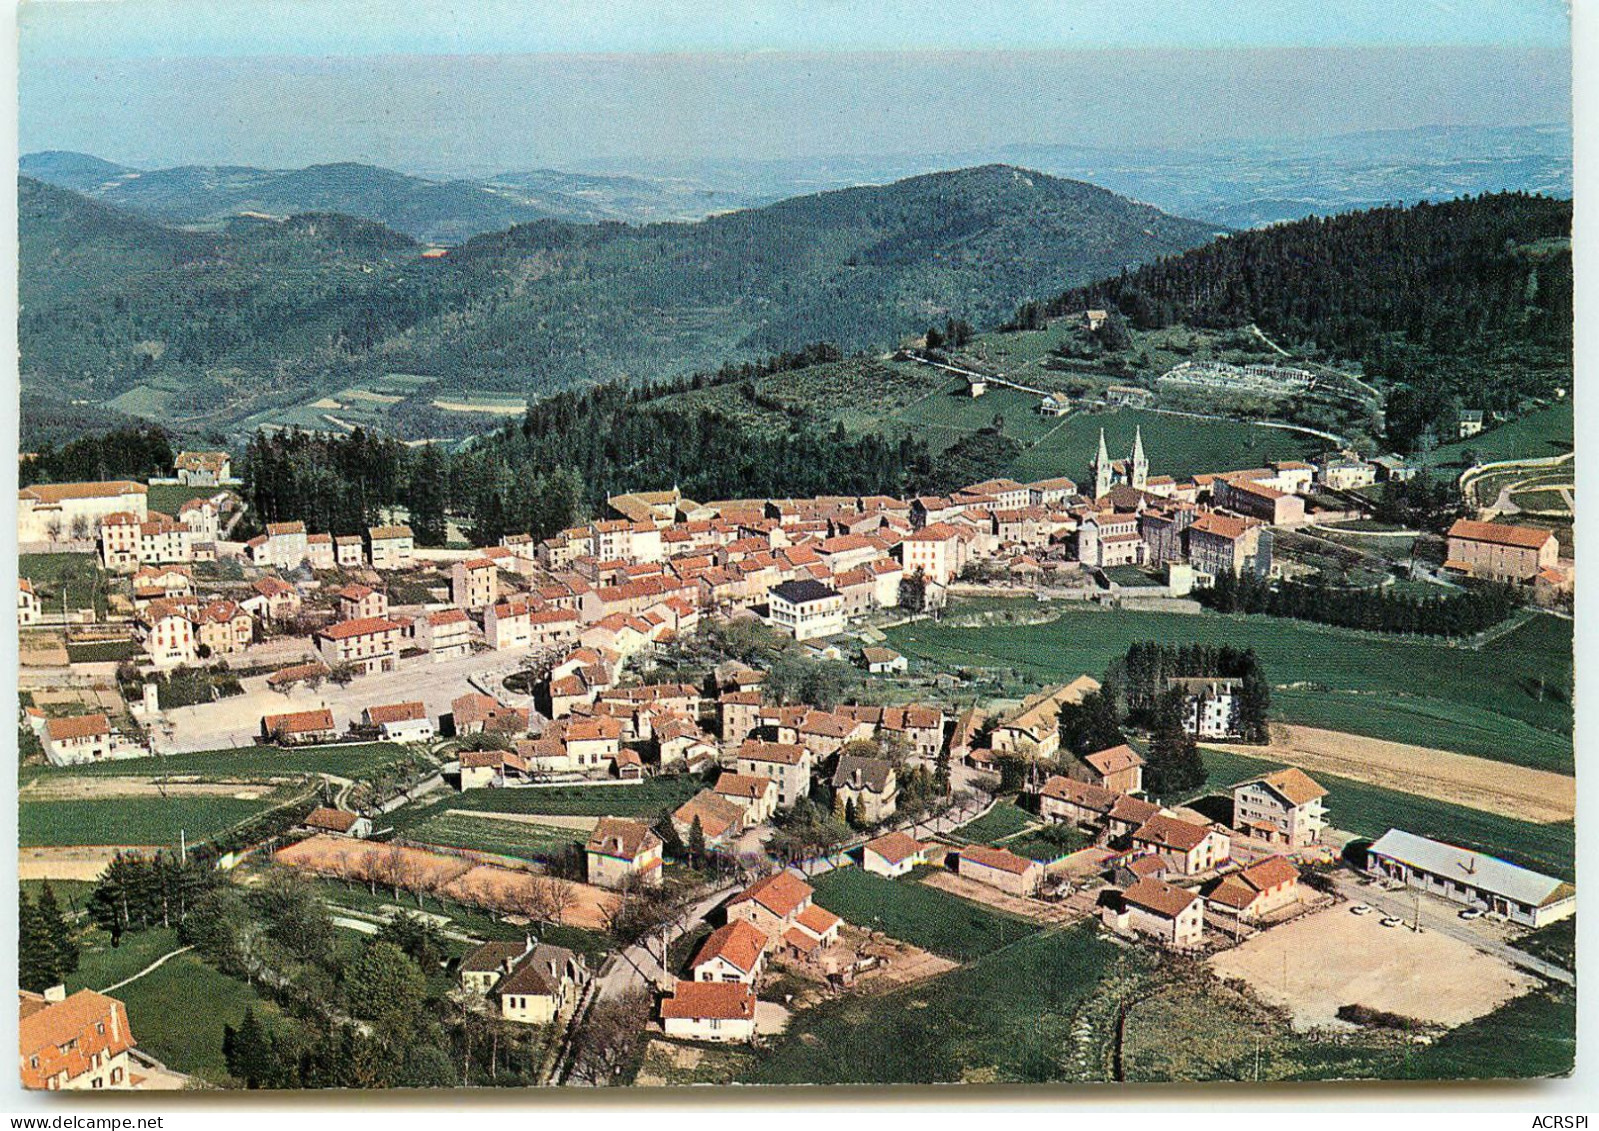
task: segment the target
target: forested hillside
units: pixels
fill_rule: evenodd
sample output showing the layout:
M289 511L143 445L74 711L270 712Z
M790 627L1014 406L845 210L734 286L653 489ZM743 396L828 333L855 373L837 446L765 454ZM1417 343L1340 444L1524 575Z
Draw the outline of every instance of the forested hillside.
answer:
M180 412L212 425L359 377L394 371L435 376L457 388L537 394L572 385L676 375L828 339L846 350L884 346L952 314L979 323L1000 320L1021 297L1040 295L1195 245L1214 231L1084 184L992 166L807 197L690 224L576 225L544 220L473 240L442 258L423 258L411 240L379 226L347 218L235 221L216 233L174 232L36 182L22 183L23 385L102 402L154 381L184 391Z
M1200 248L1066 292L1042 306L1023 306L1020 323L1094 306L1114 306L1138 327L1153 328L1180 322L1207 328L1256 324L1280 341L1309 354L1360 365L1368 379L1415 386L1435 402L1452 396L1478 408L1511 410L1527 397L1549 396L1557 386L1570 388L1572 329L1571 201L1513 192L1318 218L1228 236ZM1419 416L1443 415L1422 404Z

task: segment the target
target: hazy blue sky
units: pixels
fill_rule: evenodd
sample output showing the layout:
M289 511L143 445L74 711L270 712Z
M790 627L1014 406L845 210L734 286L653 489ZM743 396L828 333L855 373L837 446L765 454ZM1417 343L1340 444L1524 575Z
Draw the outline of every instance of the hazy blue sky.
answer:
M117 3L35 1L21 7L21 149L71 148L141 165L227 162L285 166L335 160L364 160L408 169L469 172L626 159L807 157L838 153L950 151L1015 143L1184 146L1222 138L1315 134L1430 124L1508 124L1565 120L1569 114L1569 29L1559 0L1264 0L1188 3L1172 0L1017 0L1011 3L801 2L705 2L588 4L469 2L442 4L261 0L127 0Z

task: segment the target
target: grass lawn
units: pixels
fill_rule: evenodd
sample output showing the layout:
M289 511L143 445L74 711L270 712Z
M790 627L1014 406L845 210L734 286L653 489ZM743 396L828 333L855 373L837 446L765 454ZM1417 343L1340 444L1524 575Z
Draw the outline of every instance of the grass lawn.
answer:
M983 816L958 828L955 835L971 843L991 845L1005 838L1036 828L1040 823L1037 819L1010 801L999 801Z
M1022 857L1049 863L1093 844L1092 838L1067 824L1057 824L1025 833L1004 841L1002 847Z
M1551 986L1517 997L1495 1011L1455 1029L1433 1043L1409 1052L1385 1077L1411 1080L1525 1078L1554 1076L1569 1073L1574 1066L1576 1035L1576 1000L1573 988Z
M139 972L164 955L180 946L175 928L158 928L124 933L118 947L112 948L109 933L96 928L87 932L81 939L79 968L66 978L65 984L70 993L85 988L102 990Z
M586 838L576 830L550 826L441 812L405 831L409 839L421 842L474 850L530 860L543 860L559 854L574 843L582 843Z
M1393 827L1489 853L1553 875L1569 878L1573 874L1575 850L1574 826L1570 822L1545 824L1522 821L1318 772L1313 777L1330 792L1325 801L1332 826L1372 839ZM1275 762L1206 749L1201 752L1209 774L1204 793L1226 793L1232 784L1280 767Z
M1572 916L1531 932L1513 943L1516 948L1534 956L1574 971L1576 967L1576 917Z
M1572 767L1571 713L1572 631L1570 622L1540 614L1477 652L1431 639L1388 637L1263 616L1189 615L1066 606L1054 621L1037 625L992 624L968 628L920 620L887 630L889 646L943 670L966 667L1016 670L1041 684L1062 682L1085 672L1097 677L1135 641L1212 643L1255 648L1273 685L1299 685L1304 694L1274 692L1272 717L1463 752L1568 773Z
M23 801L19 808L19 842L22 847L77 845L177 846L182 830L191 846L262 812L282 799L239 800L227 797L200 797L176 799L136 797L101 800Z
M853 924L866 929L876 929L908 943L962 962L975 959L1038 929L1035 922L990 909L909 878L893 880L850 867L831 871L813 881L817 903Z
M212 780L248 780L314 773L324 773L358 780L371 776L376 770L426 756L396 743L379 742L326 748L282 750L260 746L181 754L133 761L118 761L71 767L32 766L24 770L25 777L90 776L189 775Z
M246 1007L253 1007L258 1015L275 1013L275 1007L265 1001L246 983L217 972L190 952L176 957L148 975L117 991L117 995L127 1006L130 1026L141 1048L170 1067L217 1083L227 1079L222 1049L223 1029L240 1025Z
M1103 990L1102 983L1123 965L1132 974L1146 962L1139 954L1099 938L1093 926L1035 933L961 968L882 997L841 996L795 1017L788 1030L737 1071L738 1081L777 1084L991 1082L1037 1083L1073 1077L1073 1023L1080 1009Z

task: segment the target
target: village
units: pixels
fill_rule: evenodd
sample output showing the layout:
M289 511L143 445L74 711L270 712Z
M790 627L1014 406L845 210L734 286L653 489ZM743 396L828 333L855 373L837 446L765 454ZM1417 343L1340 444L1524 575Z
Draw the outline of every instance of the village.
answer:
M968 905L1036 931L1088 926L1122 946L1196 958L1309 1026L1349 1024L1348 1006L1447 1030L1567 972L1509 944L1576 913L1573 884L1477 850L1401 827L1359 838L1339 823L1353 803L1294 765L1176 794L1148 785L1154 726L1129 720L1117 742L1074 742L1073 720L1104 702L1103 673L1087 672L1005 703L960 702L885 640L885 626L947 616L974 598L1194 613L1217 586L1304 576L1292 540L1369 514L1361 489L1408 469L1348 453L1176 480L1137 434L1126 457L1112 458L1102 434L1082 480L979 481L946 497L693 500L674 489L613 495L607 515L540 541L518 534L478 550L418 547L403 514L363 531L311 531L295 520L235 542L245 508L226 452L183 452L172 484L105 482L37 485L18 492L23 554L89 555L109 582L87 602L40 597L46 579L21 577L17 620L25 635L23 724L43 762L94 787L136 777L199 789L194 759L251 751L313 769L277 818L231 838L213 865L250 883L272 870L471 904L516 927L522 938L474 939L450 967L459 991L504 1022L551 1032L542 1082L586 1082L583 1032L608 1005L648 996L646 1066L698 1064L702 1045L763 1045L812 1003L933 979L959 963L891 927L905 888L935 892L943 915ZM24 995L24 1078L32 1087L162 1086L183 1072L139 1055L127 1011L115 993ZM1407 582L1445 594L1506 585L1531 607L1569 603L1571 568L1551 530L1493 519L1454 521L1440 563L1413 562ZM1262 742L1245 672L1163 668L1149 694L1176 704L1186 746ZM376 743L414 752L422 768L374 787L315 770L318 757ZM541 937L552 923L610 935L603 959ZM805 683L846 664L855 672L846 692ZM204 851L187 833L181 844L112 846L133 853ZM557 846L517 855L517 826ZM152 491L187 495L171 515L150 506ZM448 820L485 834L429 839ZM541 808L540 798L580 795L579 809ZM35 878L66 878L38 848ZM1474 989L1440 992L1432 974Z

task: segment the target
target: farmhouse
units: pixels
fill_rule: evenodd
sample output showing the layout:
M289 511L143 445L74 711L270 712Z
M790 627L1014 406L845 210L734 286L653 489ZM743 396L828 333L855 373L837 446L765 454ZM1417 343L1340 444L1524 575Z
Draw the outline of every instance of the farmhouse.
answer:
M1234 806L1233 826L1241 832L1260 839L1293 847L1301 847L1318 842L1326 825L1325 809L1322 800L1328 792L1300 769L1291 767L1236 784L1232 789Z
M379 730L383 738L392 741L428 741L434 736L435 730L423 701L411 701L402 703L367 707L364 712L364 723Z
M663 881L663 847L660 839L644 822L612 817L602 817L585 846L588 881L597 886L620 889L633 883L659 887Z
M1043 758L1052 757L1059 749L1059 716L1062 705L1080 703L1085 696L1099 688L1099 682L1086 674L1064 685L1043 691L1025 701L1016 716L996 727L991 736L991 747L997 753L1031 753Z
M1573 884L1549 877L1484 854L1391 828L1367 849L1367 870L1450 900L1504 915L1511 921L1534 929L1576 914L1576 890Z
M264 740L285 746L317 744L333 741L337 733L330 709L323 708L314 710L268 715L261 719L261 736Z
M361 838L370 836L372 829L371 820L353 812L324 807L313 809L303 822L305 827L315 832Z
M1119 796L1118 792L1062 775L1050 775L1039 792L1039 813L1047 820L1081 826L1100 826L1106 821Z
M755 995L751 986L742 983L679 981L671 995L663 999L660 1007L663 1030L667 1036L717 1042L738 1042L751 1040L755 1032Z
M115 737L105 713L46 719L40 737L48 761L55 766L76 765L97 762L112 756L116 746Z
M130 1052L137 1045L129 1025L126 1007L121 1001L85 988L67 997L59 985L41 995L20 990L19 1055L22 1087L35 1090L81 1090L126 1089L135 1087Z
M874 646L867 646L862 649L860 654L861 664L872 674L885 674L902 673L908 671L908 660L903 655L891 648Z
M1212 870L1230 858L1230 840L1226 835L1202 825L1164 814L1156 814L1131 834L1134 853L1148 853L1160 856L1171 873L1190 876Z
M1068 776L1115 793L1132 795L1142 792L1143 757L1125 743L1114 747L1091 753L1073 761L1068 768Z
M1119 929L1129 929L1149 935L1176 949L1196 948L1202 942L1204 919L1204 901L1198 893L1174 886L1158 879L1146 878L1135 883L1123 893L1120 912L1112 912L1112 923Z
M1508 583L1529 583L1544 569L1556 567L1559 555L1558 540L1552 531L1546 529L1461 519L1455 522L1448 531L1448 547L1445 567L1477 578Z
M779 936L793 926L800 915L812 906L813 888L791 872L780 871L757 881L731 899L726 908L728 921L743 920L771 936Z
M978 845L970 845L959 849L958 874L1020 896L1032 896L1037 890L1045 873L1041 863L1016 855L1004 849Z
M1299 871L1291 862L1282 856L1271 856L1223 877L1209 891L1206 897L1209 912L1226 917L1231 917L1242 923L1257 921L1273 912L1296 903L1299 895Z
M905 833L896 831L886 834L868 842L862 849L862 867L865 872L893 878L906 874L918 866L926 863L926 846Z
M754 985L765 968L770 940L763 932L745 920L732 920L708 936L691 963L693 980L697 982L737 982Z

